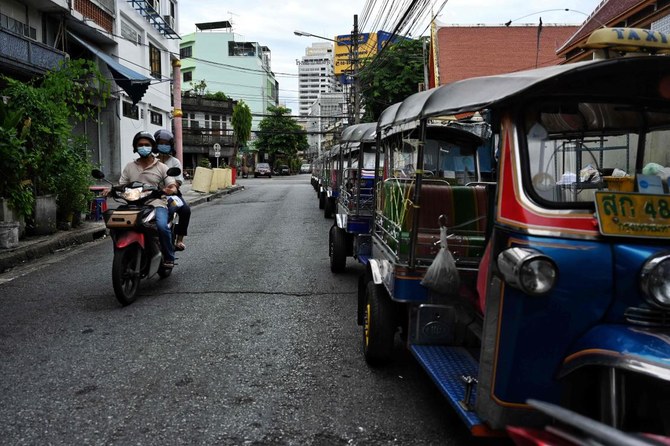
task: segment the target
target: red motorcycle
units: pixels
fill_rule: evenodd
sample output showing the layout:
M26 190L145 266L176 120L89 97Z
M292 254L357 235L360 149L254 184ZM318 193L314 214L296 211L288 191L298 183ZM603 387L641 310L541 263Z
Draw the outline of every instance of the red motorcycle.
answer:
M136 182L123 186L116 186L106 180L112 186L108 196L123 203L115 209L111 209L105 212L104 219L114 244L114 255L112 271L112 282L116 297L122 305L128 305L136 301L140 280L150 278L157 274L162 278L170 276L173 268L163 267L163 257L155 221L155 208L147 203L152 200L163 196L164 192L155 186ZM101 171L96 169L91 172L94 178L104 180L106 175ZM178 168L170 168L167 172L168 176L178 176L182 171ZM175 218L170 218L169 223L174 235ZM170 212L171 217L175 213Z

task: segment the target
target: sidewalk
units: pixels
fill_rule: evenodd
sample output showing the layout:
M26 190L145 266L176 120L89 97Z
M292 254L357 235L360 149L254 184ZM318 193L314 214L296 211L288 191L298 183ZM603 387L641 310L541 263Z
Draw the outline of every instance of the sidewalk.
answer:
M60 230L51 235L26 237L20 239L17 248L0 249L0 273L26 262L31 261L69 247L89 242L106 236L108 232L103 222L86 220L79 227L64 231ZM193 207L212 200L244 189L243 185L235 185L229 188L211 193L202 193L191 190L191 182L187 181L182 186L182 194L188 204ZM108 205L113 206L111 198Z

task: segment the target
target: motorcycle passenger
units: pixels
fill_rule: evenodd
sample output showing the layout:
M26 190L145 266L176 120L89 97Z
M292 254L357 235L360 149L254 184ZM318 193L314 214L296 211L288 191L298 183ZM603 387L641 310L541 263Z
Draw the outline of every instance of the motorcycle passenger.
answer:
M132 144L134 152L139 154L139 158L130 162L124 167L119 180L120 185L124 186L136 181L155 186L162 189L166 195L174 195L177 191L176 179L167 175L168 167L152 155L157 152L157 144L152 134L143 130L134 136ZM164 198L149 200L148 205L154 206L156 213L156 224L164 260L163 266L167 268L174 268L174 249L171 239L171 231L168 225L168 213L167 204Z
M157 143L158 158L162 163L166 164L168 168L177 167L183 171L181 162L174 156L176 153L174 146L174 135L169 130L161 129L154 133L154 137ZM184 177L182 173L179 176L175 177L178 189L177 196L179 196L183 204L177 208L176 212L179 217L179 223L176 227L175 231L177 236L175 243L175 250L182 251L185 249L184 238L187 234L188 226L190 221L191 211L190 207L185 201L181 193L180 188L184 181Z

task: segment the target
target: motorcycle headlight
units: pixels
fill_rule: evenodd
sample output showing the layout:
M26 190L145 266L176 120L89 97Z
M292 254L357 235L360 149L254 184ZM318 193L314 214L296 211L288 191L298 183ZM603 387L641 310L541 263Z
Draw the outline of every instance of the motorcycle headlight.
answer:
M142 191L138 188L126 188L123 192L121 197L127 201L136 201L140 199Z
M506 250L500 253L497 260L498 267L504 278L507 283L529 295L538 296L548 293L554 286L558 276L557 268L554 262L547 256L535 250L526 248L514 247Z
M655 256L645 262L640 273L640 282L641 288L647 299L653 305L666 308L670 308L670 254Z

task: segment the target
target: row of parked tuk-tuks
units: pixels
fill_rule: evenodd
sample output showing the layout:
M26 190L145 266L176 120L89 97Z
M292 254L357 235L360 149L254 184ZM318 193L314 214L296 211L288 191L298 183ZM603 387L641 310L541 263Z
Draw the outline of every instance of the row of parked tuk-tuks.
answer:
M377 122L352 125L343 131L338 145L312 163L312 183L325 217L335 219L328 236L331 272L343 272L350 257L363 266L358 288L358 323L362 326L364 360L377 368L392 360L397 335L428 373L474 435L496 435L506 431L515 438L552 438L547 444L563 444L570 435L595 438L603 444L649 444L649 436L632 436L630 432L670 436L670 209L666 169L670 162L670 56L649 55L589 61L461 81L414 94L386 109ZM602 29L592 35L592 43L616 49L629 30ZM551 432L537 431L552 419L561 421ZM666 436L653 440L670 444Z

